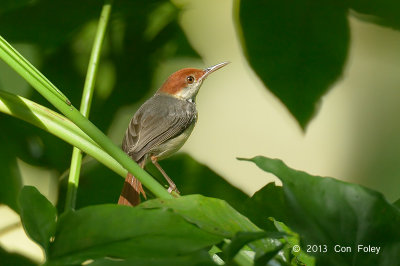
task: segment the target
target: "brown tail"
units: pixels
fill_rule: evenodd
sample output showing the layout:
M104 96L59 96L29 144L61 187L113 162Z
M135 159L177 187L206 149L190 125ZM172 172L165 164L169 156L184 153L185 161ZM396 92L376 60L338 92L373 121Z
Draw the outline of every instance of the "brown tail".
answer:
M143 189L141 182L132 175L132 174L128 173L127 177L126 177L124 185L118 201L119 206L120 205L135 206L140 203L140 194L141 192L146 199L146 195L144 190Z

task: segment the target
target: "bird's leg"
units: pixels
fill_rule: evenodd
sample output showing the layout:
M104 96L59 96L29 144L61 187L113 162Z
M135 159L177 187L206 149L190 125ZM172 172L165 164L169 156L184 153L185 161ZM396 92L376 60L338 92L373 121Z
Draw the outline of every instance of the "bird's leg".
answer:
M168 192L171 193L173 191L179 194L181 194L180 193L175 184L172 180L166 173L159 164L156 156L151 156L151 160L152 162L162 174L169 184Z

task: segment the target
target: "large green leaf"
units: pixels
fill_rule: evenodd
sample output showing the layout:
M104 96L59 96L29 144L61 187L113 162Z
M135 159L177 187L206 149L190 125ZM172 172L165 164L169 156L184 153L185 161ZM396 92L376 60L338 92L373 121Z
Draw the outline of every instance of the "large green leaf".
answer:
M243 48L250 65L263 82L284 104L304 129L316 112L320 99L341 74L346 57L349 40L349 28L347 18L347 7L344 0L326 0L322 1L310 0L291 1L285 0L246 0L239 3L235 12L240 14L236 18L240 24L238 31L242 38Z
M24 186L21 191L19 199L20 206L21 212L21 219L25 230L28 235L37 243L43 247L44 251L48 254L50 239L54 234L56 222L56 210L54 206L34 187L28 186Z
M236 233L241 231L260 232L261 230L244 216L239 213L223 200L205 197L201 195L187 195L189 196L184 196L174 199L156 199L144 202L139 206L146 209L161 208L169 208L178 213L188 221L195 224L202 229L208 232L225 237L230 238L234 237Z
M279 221L287 222L288 218L287 210L284 199L284 194L283 190L281 186L277 186L273 183L269 183L258 191L250 198L245 201L241 209L242 213L260 227L267 231L275 229L275 227L271 220L267 218L272 217Z
M189 222L195 224L204 231L218 235L227 238L234 238L238 232L262 232L262 230L252 223L249 219L238 212L223 200L205 197L201 195L190 195L188 196L184 196L174 199L156 199L144 202L138 207L147 208L166 208L171 209L183 217ZM281 243L275 239L265 238L258 241L252 242L250 246L261 256L262 255L276 249Z
M274 230L278 229L278 231L286 233L284 244L282 248L282 256L275 256L275 261L285 265L286 262L294 261L300 265L314 265L315 263L314 259L306 254L302 249L300 252L292 252L293 246L299 244L300 240L299 236L284 224L288 222L290 214L286 205L285 197L283 189L281 186L277 186L273 183L269 183L258 191L249 199L245 202L241 212L244 214L256 224L265 230ZM258 261L262 262L269 258L274 253L272 252L265 256L258 258Z
M282 180L286 204L290 212L288 225L299 233L304 242L303 250L307 250L307 245L321 245L327 252L317 252L310 254L317 257L317 263L324 265L395 265L400 259L400 210L386 200L382 194L366 188L327 177L312 176L304 172L294 170L288 167L280 160L259 156L252 159L246 159L254 162L262 169L275 175ZM372 246L379 248L379 252L365 252L358 248ZM339 247L350 247L351 251L346 253L335 252L335 245L337 251Z
M181 257L203 249L221 241L223 237L206 231L188 222L179 215L166 208L152 209L135 208L117 205L97 205L66 213L60 217L55 236L55 240L50 249L50 262L56 264L77 264L89 259L100 259L105 257L123 259L140 258L146 260Z

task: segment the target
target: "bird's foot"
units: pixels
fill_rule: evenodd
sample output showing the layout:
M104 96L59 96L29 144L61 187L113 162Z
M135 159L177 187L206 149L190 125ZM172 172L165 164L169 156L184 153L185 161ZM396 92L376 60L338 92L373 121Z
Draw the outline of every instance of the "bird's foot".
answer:
M168 191L168 192L174 196L176 196L173 194L177 194L179 197L180 193L176 186L169 186Z

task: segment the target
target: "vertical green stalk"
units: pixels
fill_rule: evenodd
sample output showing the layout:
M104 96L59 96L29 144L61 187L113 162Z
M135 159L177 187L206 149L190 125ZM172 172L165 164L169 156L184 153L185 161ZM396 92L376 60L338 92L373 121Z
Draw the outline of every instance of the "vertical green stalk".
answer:
M80 111L82 115L88 118L93 94L96 75L97 74L98 66L101 50L111 11L111 0L106 0L106 1L102 9L96 34L92 49L87 71L80 107ZM76 203L77 191L79 183L79 179L82 159L82 151L74 146L72 155L66 200L65 207L65 211L67 211L75 208Z

